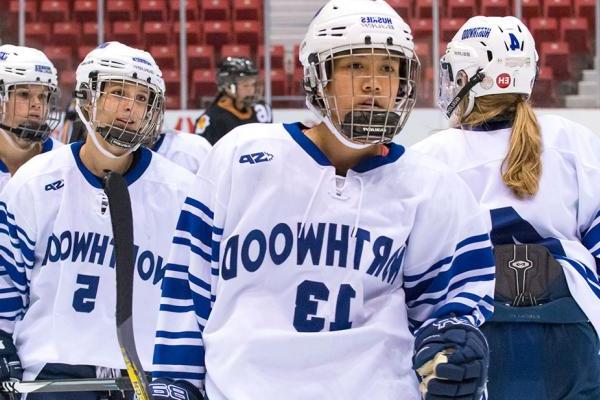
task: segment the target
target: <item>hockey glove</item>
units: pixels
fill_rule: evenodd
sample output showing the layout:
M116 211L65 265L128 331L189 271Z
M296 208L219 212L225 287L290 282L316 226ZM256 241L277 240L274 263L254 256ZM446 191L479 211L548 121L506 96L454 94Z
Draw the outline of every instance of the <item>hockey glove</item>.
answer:
M160 378L154 380L149 386L150 395L152 400L203 400L203 397L198 388L197 388L187 381L179 380L175 381L170 379Z
M12 335L0 330L0 381L15 380L21 381L23 372L21 364L12 337Z
M489 361L489 349L484 336L478 328L465 319L453 317L438 320L427 326L415 336L415 353L413 357L413 368L417 373L421 383L420 389L425 400L480 400L484 391L487 378L487 372Z

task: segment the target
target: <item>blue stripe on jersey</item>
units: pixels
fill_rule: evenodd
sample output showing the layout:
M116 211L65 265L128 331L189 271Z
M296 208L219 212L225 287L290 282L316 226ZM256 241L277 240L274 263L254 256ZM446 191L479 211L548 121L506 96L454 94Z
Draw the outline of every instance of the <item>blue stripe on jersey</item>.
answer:
M194 303L193 309L197 316L205 320L208 320L212 309L211 299L204 296L195 292L192 292L192 296ZM203 331L204 326L200 326L200 330Z
M187 338L192 339L201 339L201 335L200 332L196 331L185 331L175 332L161 331L157 331L156 333L156 337L158 338L177 339Z
M186 210L182 210L176 228L179 231L184 231L190 233L193 237L197 239L208 247L212 247L212 227L199 217Z
M210 262L212 258L211 259L211 255L207 253L203 250L197 246L193 245L189 239L175 236L173 239L173 244L178 244L189 247L192 252L198 255L204 259L205 261Z
M195 199L188 197L187 197L184 203L193 207L201 211L212 220L213 218L214 220L214 214L212 210L201 202Z
M35 247L35 241L29 238L25 231L17 225L10 221L15 221L14 215L9 212L7 208L6 203L0 201L0 225L6 226L11 234L11 237L23 239L27 242L31 248ZM21 234L18 236L13 232Z
M600 223L597 223L589 228L582 236L582 242L585 247L590 250L596 246L600 241ZM600 215L598 212L594 219L597 219Z
M456 245L456 250L457 250L470 244L480 242L484 242L488 240L490 240L489 234L485 233L487 234L483 234L470 237L460 242Z
M4 314L5 313L18 311L20 312L23 308L23 304L22 299L19 295L18 297L14 297L4 298L0 299L0 313ZM0 316L0 319L4 318Z
M168 263L166 267L166 271L171 271L187 273L188 271L188 267L184 265L169 263Z
M407 305L411 308L414 308L424 304L428 304L433 305L446 301L449 292L451 292L456 289L464 286L470 283L477 282L481 282L490 281L494 280L495 276L494 274L488 274L484 275L478 275L469 277L455 282L447 288L441 296L437 297L419 299L411 301L407 301Z
M204 373L181 372L165 371L166 372L159 371L155 371L151 374L154 379L159 378L182 379L188 380L189 381L193 380L202 381L205 377Z
M202 346L190 345L171 345L155 344L155 351L153 359L153 364L181 365L198 366L203 359L204 361L204 349Z
M428 279L421 281L415 287L405 288L407 303L416 300L422 295L428 293L435 293L443 290L447 288L451 279L460 274L470 271L475 271L486 268L493 267L495 264L490 246L485 248L475 249L461 254L454 259L450 268ZM475 281L476 275L467 279Z
M194 284L210 292L211 288L210 284L197 277L193 275L189 275L189 281Z
M557 259L561 259L567 261L585 280L588 285L596 296L600 299L600 283L595 273L588 268L582 264L576 261L564 257L560 257Z
M13 282L23 287L27 286L27 278L24 272L24 268L16 266L11 263L3 257L0 257L0 267L9 274L8 275Z
M195 310L193 305L180 306L180 305L161 304L160 307L160 311L174 312L177 313L183 313Z
M186 280L182 279L174 278L165 276L163 281L163 285L162 296L172 299L184 300L190 298L190 291L189 286Z

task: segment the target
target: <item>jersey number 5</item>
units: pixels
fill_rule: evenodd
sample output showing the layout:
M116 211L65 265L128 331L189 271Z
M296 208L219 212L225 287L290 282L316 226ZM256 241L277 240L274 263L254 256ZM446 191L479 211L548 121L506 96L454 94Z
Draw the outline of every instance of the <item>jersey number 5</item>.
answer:
M74 294L72 305L76 312L89 313L95 308L95 302L98 290L99 280L99 276L94 276L79 274L76 281L78 285L83 285L85 286L76 290Z
M326 285L322 282L306 280L299 285L297 289L294 318L294 326L297 331L302 332L317 332L322 331L325 327L325 319L320 317L316 317L319 301L328 301L330 292ZM350 303L351 299L356 297L356 291L348 284L341 284L336 303L335 320L329 324L329 331L343 330L351 328L352 324L349 320L350 316Z

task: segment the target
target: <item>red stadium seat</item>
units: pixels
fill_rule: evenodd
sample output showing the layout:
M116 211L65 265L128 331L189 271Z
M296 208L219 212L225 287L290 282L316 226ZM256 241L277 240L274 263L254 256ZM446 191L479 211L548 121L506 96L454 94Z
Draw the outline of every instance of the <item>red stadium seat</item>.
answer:
M88 45L94 45L94 48L98 43L98 25L95 21L93 22L84 22L83 27L81 39L81 43ZM104 32L105 42L110 35L110 25L106 22L104 28Z
M415 41L415 51L421 63L422 68L430 67L432 64L432 55L431 42L427 40Z
M552 68L548 66L542 66L539 70L537 78L532 91L532 101L535 106L555 106L557 102L555 90L555 81Z
M410 0L387 0L388 4L393 7L404 20L407 21L412 17L413 11L412 13L413 7Z
M72 92L75 88L76 82L76 70L61 70L57 72L59 76L58 79L59 86L61 87L62 93L62 97L70 97Z
M303 67L299 59L299 49L300 45L299 44L295 44L293 50L293 58L295 69L298 68L302 69Z
M233 20L260 20L261 3L259 3L259 0L234 0L233 5Z
M540 0L522 0L522 18L527 19L541 16L541 11Z
M587 19L583 18L560 18L560 24L561 40L569 43L570 50L574 53L587 53L590 49L590 40Z
M25 12L26 22L29 22L37 20L37 2L31 1L25 1ZM9 6L9 14L12 15L12 18L18 18L19 6L19 0L11 0Z
M26 40L29 46L34 45L39 45L47 43L51 43L52 39L51 32L51 28L49 23L41 22L37 22L35 23L27 23L25 26L25 32Z
M571 17L571 0L545 0L544 5L544 15L547 17Z
M77 63L81 63L84 59L87 54L88 54L98 46L79 46L77 49Z
M433 74L433 67L421 68L421 75L419 85L417 91L417 107L433 107L433 82L434 78Z
M454 36L467 19L463 18L442 18L440 24L440 39L445 42L451 41Z
M413 36L416 39L429 39L431 40L433 32L433 24L432 19L414 19L411 24Z
M596 0L574 0L574 4L575 14L578 17L582 17L587 19L589 28L591 33L595 32L595 10Z
M73 14L76 19L83 22L92 21L97 21L97 0L75 0L73 8Z
M186 24L186 39L188 45L196 45L202 43L202 29L201 31L202 24L195 22L197 21L191 22L187 21ZM180 24L178 20L174 24L174 36L173 40L178 41L180 33Z
M271 45L271 69L280 69L284 68L284 61L285 49L283 45ZM257 62L260 69L264 68L264 46L259 44L258 51Z
M166 21L168 13L167 10L167 4L165 0L140 0L139 5L139 10L140 18L144 21Z
M156 46L150 46L150 53L154 58L159 67L163 70L168 69L177 69L179 64L178 61L178 49L177 45L160 45Z
M49 1L47 0L41 2L40 6L39 17L40 20L47 22L68 21L69 19L69 5L67 1L63 0L53 0Z
M71 69L74 67L73 58L71 52L72 52L72 48L68 46L46 46L43 50L46 55L53 63L58 70Z
M539 43L558 40L559 37L558 24L557 20L554 18L548 18L541 17L537 18L532 18L529 24L529 28L539 48Z
M230 16L229 9L229 0L202 0L203 10L203 19L206 21L223 21L228 20Z
M109 38L105 41L115 40L132 47L144 47L141 38L141 34L140 23L136 21L117 21L113 23L112 31L109 35L105 35L106 38Z
M204 23L204 43L206 44L213 45L219 47L230 42L231 38L231 24L227 21L208 21Z
M171 25L165 22L156 21L152 21L143 23L143 27L144 37L147 45L164 45L168 44L171 36Z
M186 9L186 21L193 21L197 24L200 19L200 13L198 5L196 1L192 0L188 0L185 5ZM169 0L169 19L176 21L179 20L179 12L180 0Z
M290 94L293 95L305 95L304 85L303 87L304 72L302 68L296 68L293 75L292 80L292 85L290 88Z
M166 86L166 97L179 97L181 84L181 79L179 70L173 69L163 69L161 68L163 76L164 81Z
M230 45L224 45L221 50L221 58L230 57L228 56L235 57L241 57L252 58L251 50L249 45L243 45L234 44Z
M55 22L53 25L53 31L52 40L53 44L64 45L78 45L82 34L82 30L80 22Z
M188 68L191 70L199 68L210 69L216 67L214 46L200 45L187 46Z
M271 91L274 96L283 96L288 94L288 86L287 75L283 69L271 69Z
M259 24L257 21L253 21L234 21L234 30L235 42L241 44L248 44L256 47L260 40L261 36L261 32Z
M166 109L181 109L181 101L179 96L179 92L178 94L167 95L165 101L166 99L165 105L166 103Z
M545 42L541 44L541 53L542 65L547 66L551 66L553 69L555 78L560 80L565 79L569 79L571 76L571 70L569 62L569 57L570 53L569 46L566 42Z
M415 17L423 19L424 18L432 18L432 12L433 4L432 0L421 0L417 2L416 6Z
M448 0L447 5L448 16L452 18L468 18L476 14L476 5L475 0Z
M509 0L482 0L481 7L481 14L487 16L505 16L514 15L510 8Z
M128 0L113 0L105 2L106 6L105 11L107 20L112 21L131 21L135 19L135 6L136 2Z
M216 73L214 69L207 69L204 68L200 69L193 70L191 90L191 95L192 99L198 99L201 97L213 96L217 93L216 77L215 79Z

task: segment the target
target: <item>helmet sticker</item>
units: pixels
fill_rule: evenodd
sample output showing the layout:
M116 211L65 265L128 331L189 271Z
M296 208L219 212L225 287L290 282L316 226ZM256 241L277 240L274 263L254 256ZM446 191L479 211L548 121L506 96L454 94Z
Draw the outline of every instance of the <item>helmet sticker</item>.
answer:
M503 74L498 75L496 79L496 83L498 87L504 89L510 86L511 82L511 77L510 75L506 73L501 73Z

